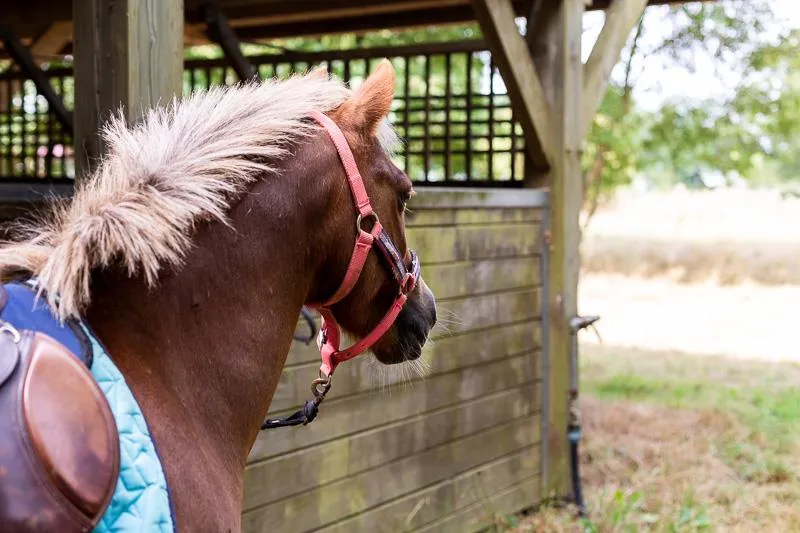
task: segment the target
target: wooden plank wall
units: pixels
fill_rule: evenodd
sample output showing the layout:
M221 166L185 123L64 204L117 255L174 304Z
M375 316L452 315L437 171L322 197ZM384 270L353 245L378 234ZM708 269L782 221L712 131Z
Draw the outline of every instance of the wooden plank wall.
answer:
M244 532L398 532L403 531L466 532L490 525L493 514L502 516L537 504L540 490L541 392L541 225L545 195L535 190L475 191L426 189L416 196L407 219L409 241L422 258L423 276L437 297L440 321L425 354L429 369L426 376L407 382L408 374L396 369L387 373L368 354L340 366L319 416L310 426L264 432L252 449L245 480L243 523ZM270 410L272 415L290 413L307 399L309 385L319 366L317 347L295 343Z

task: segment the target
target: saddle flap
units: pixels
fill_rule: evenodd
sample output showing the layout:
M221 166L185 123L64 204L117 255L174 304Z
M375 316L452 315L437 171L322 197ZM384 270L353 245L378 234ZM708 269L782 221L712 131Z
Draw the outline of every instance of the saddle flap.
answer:
M22 390L22 415L30 446L40 459L44 471L63 495L88 516L97 516L107 505L117 479L119 467L119 446L115 422L101 390L81 362L70 354L65 347L46 335L36 334L32 340L29 363Z

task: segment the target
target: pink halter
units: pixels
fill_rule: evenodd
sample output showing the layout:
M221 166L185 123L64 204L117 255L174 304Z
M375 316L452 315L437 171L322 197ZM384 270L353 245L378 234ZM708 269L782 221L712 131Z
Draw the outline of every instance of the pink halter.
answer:
M318 341L322 361L319 372L319 378L313 381L311 387L313 399L307 400L301 409L286 418L264 420L261 430L266 429L309 424L317 417L319 405L324 399L331 386L331 378L336 367L339 363L353 358L367 350L392 326L407 300L407 294L415 288L420 275L420 264L416 253L410 250L411 262L410 270L406 267L401 254L381 224L377 215L373 210L357 165L344 135L335 122L321 112L312 112L311 116L326 129L335 146L346 173L357 213L356 222L357 237L347 270L340 286L325 303L306 303L308 307L317 308L323 318ZM340 350L341 330L329 307L348 295L358 281L369 253L373 245L378 248L389 267L399 287L398 295L385 315L372 331L348 349ZM373 218L372 230L366 232L362 227L363 220Z
M321 382L328 381L338 364L353 358L367 350L391 327L406 302L407 294L414 290L420 274L420 265L416 254L411 250L411 268L407 269L397 248L382 226L378 216L373 210L361 176L344 134L334 121L322 113L314 111L310 115L325 128L336 148L347 175L357 213L356 222L357 237L345 277L336 292L324 304L308 303L308 307L316 308L323 317L318 343L322 360L320 371ZM393 304L383 318L370 333L350 347L340 350L341 330L332 313L330 307L348 295L358 281L369 253L373 245L377 245L392 271L394 277L399 286L399 292ZM369 232L362 229L362 223L369 218L374 219L372 228Z

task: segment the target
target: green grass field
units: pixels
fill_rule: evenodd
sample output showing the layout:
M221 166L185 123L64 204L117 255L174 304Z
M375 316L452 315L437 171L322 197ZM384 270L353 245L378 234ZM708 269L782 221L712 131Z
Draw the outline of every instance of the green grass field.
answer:
M582 444L582 475L590 518L578 521L570 509L547 509L515 526L513 519L497 529L518 533L574 531L597 532L779 532L800 531L800 387L800 365L793 363L769 363L633 349L589 345L582 347L582 411L585 429Z

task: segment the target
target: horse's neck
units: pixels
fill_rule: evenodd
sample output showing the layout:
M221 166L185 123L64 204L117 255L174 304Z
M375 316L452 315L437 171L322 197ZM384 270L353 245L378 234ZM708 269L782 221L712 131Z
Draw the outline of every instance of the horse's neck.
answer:
M136 394L161 450L182 451L195 460L217 462L222 474L240 472L275 390L292 338L299 312L308 291L312 273L304 254L296 252L304 239L302 226L284 215L260 223L257 228L236 226L236 231L219 224L200 229L185 266L173 275L165 276L156 289L148 290L141 282L119 278L98 278L93 303L88 318Z

